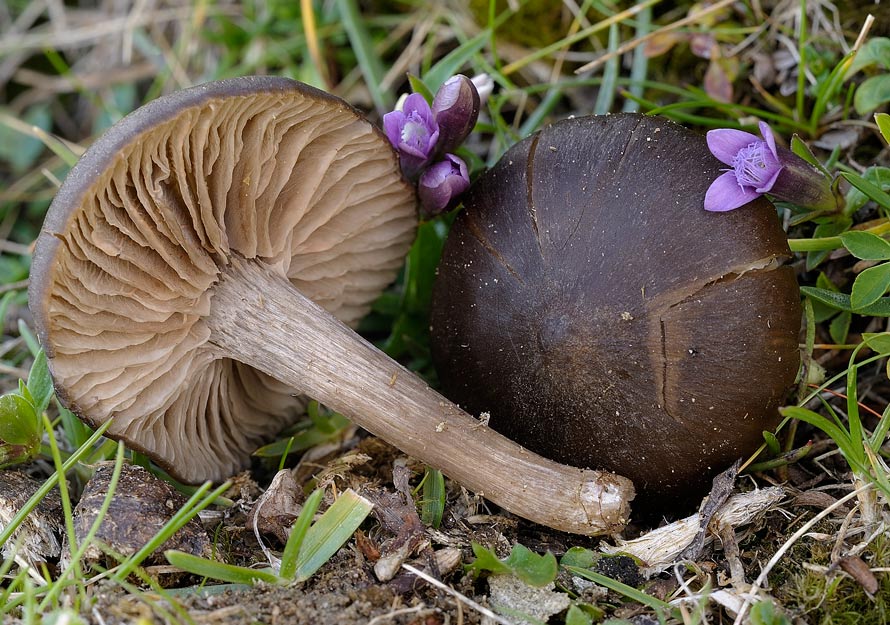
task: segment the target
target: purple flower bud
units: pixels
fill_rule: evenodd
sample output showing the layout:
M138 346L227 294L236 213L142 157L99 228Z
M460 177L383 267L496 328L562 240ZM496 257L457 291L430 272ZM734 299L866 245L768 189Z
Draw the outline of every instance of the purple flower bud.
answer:
M475 125L480 107L480 98L475 86L470 79L463 75L455 75L448 79L438 90L432 104L432 111L440 132L438 150L441 153L451 152L459 146L469 134Z
M463 160L452 154L446 154L445 159L430 166L420 177L418 188L418 193L422 209L425 216L430 217L437 215L453 204L459 195L463 193L470 185L467 167Z
M710 150L716 158L731 168L719 176L710 186L705 196L704 205L705 210L721 212L735 209L767 193L777 198L814 210L831 210L837 208L837 202L831 190L830 180L818 170L789 150L776 146L774 135L767 123L759 122L762 139L750 133L732 129L711 130L707 134L707 142Z
M434 152L439 136L439 129L429 105L421 94L413 93L405 99L402 110L396 110L386 114L383 119L384 129L389 140L399 153L402 170L410 178L415 177L430 160Z

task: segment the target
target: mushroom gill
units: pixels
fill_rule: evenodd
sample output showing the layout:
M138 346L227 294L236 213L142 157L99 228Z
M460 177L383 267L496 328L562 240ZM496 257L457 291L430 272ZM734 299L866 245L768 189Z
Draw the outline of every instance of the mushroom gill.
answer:
M397 159L382 134L339 99L287 79L242 78L192 88L154 101L124 119L95 143L69 175L52 206L36 247L30 302L60 395L71 409L95 425L114 417L109 433L157 459L173 475L187 482L224 478L243 466L250 452L297 416L301 402L292 397L297 390L227 357L211 341L206 320L220 275L234 258L253 259L288 280L310 298L349 325L357 322L383 288L393 280L412 240L416 223L413 192L401 177Z

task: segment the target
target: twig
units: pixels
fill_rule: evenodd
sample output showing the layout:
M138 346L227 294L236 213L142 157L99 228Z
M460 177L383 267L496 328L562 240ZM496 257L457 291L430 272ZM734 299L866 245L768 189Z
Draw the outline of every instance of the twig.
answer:
M402 564L402 568L410 572L435 587L453 596L461 602L465 603L483 615L502 625L514 625L512 622L505 619L494 612L462 594L435 578L409 564Z
M29 279L25 279L20 281L19 281L2 285L0 285L0 294L6 293L6 292L24 289L28 287L29 283Z
M741 625L748 610L769 573L789 549L814 526L820 521L843 504L871 488L871 484L866 484L841 498L818 514L796 531L778 550L764 567L757 579L753 582L750 593L746 594L744 601L738 613L733 625Z
M396 617L402 615L418 613L418 616L422 616L422 612L429 609L426 605L422 604L416 606L397 609L391 611L385 614L379 615L368 621L366 625L379 625ZM432 612L438 611L434 609L430 611Z
M0 239L0 252L4 252L22 256L29 256L31 253L31 246L4 239Z

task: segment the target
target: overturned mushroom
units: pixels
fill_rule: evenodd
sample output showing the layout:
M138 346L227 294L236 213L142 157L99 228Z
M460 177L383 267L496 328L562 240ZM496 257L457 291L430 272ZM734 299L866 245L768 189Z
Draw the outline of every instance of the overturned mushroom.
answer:
M790 253L774 208L763 198L729 214L703 211L703 196L721 168L701 137L664 119L632 115L572 119L552 125L511 148L494 168L477 181L449 235L433 296L433 354L446 394L472 412L490 411L490 425L536 452L564 463L614 471L632 479L646 508L700 496L712 477L739 457L754 450L778 420L778 407L798 370L799 295L792 269L779 265Z
M564 466L535 455L486 428L349 329L397 273L416 226L414 193L402 178L395 153L382 134L339 99L286 79L253 77L211 83L161 98L125 118L95 143L69 175L51 207L35 251L29 300L60 398L76 413L93 425L114 418L109 434L148 454L173 475L188 482L225 478L246 463L249 453L297 414L293 393L303 393L348 416L358 424L518 515L561 529L586 534L613 531L625 523L633 487L622 477Z

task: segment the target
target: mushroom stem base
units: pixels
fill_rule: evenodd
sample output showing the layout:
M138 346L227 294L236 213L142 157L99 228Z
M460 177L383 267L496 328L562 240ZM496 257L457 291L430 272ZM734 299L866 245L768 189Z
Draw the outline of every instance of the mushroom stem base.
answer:
M614 474L571 467L538 456L487 427L429 387L417 376L398 364L294 288L284 277L274 274L257 260L234 259L223 273L213 295L212 312L207 319L212 341L224 355L256 368L350 418L355 423L509 511L530 520L562 531L590 535L618 532L626 523L634 490L630 481Z

